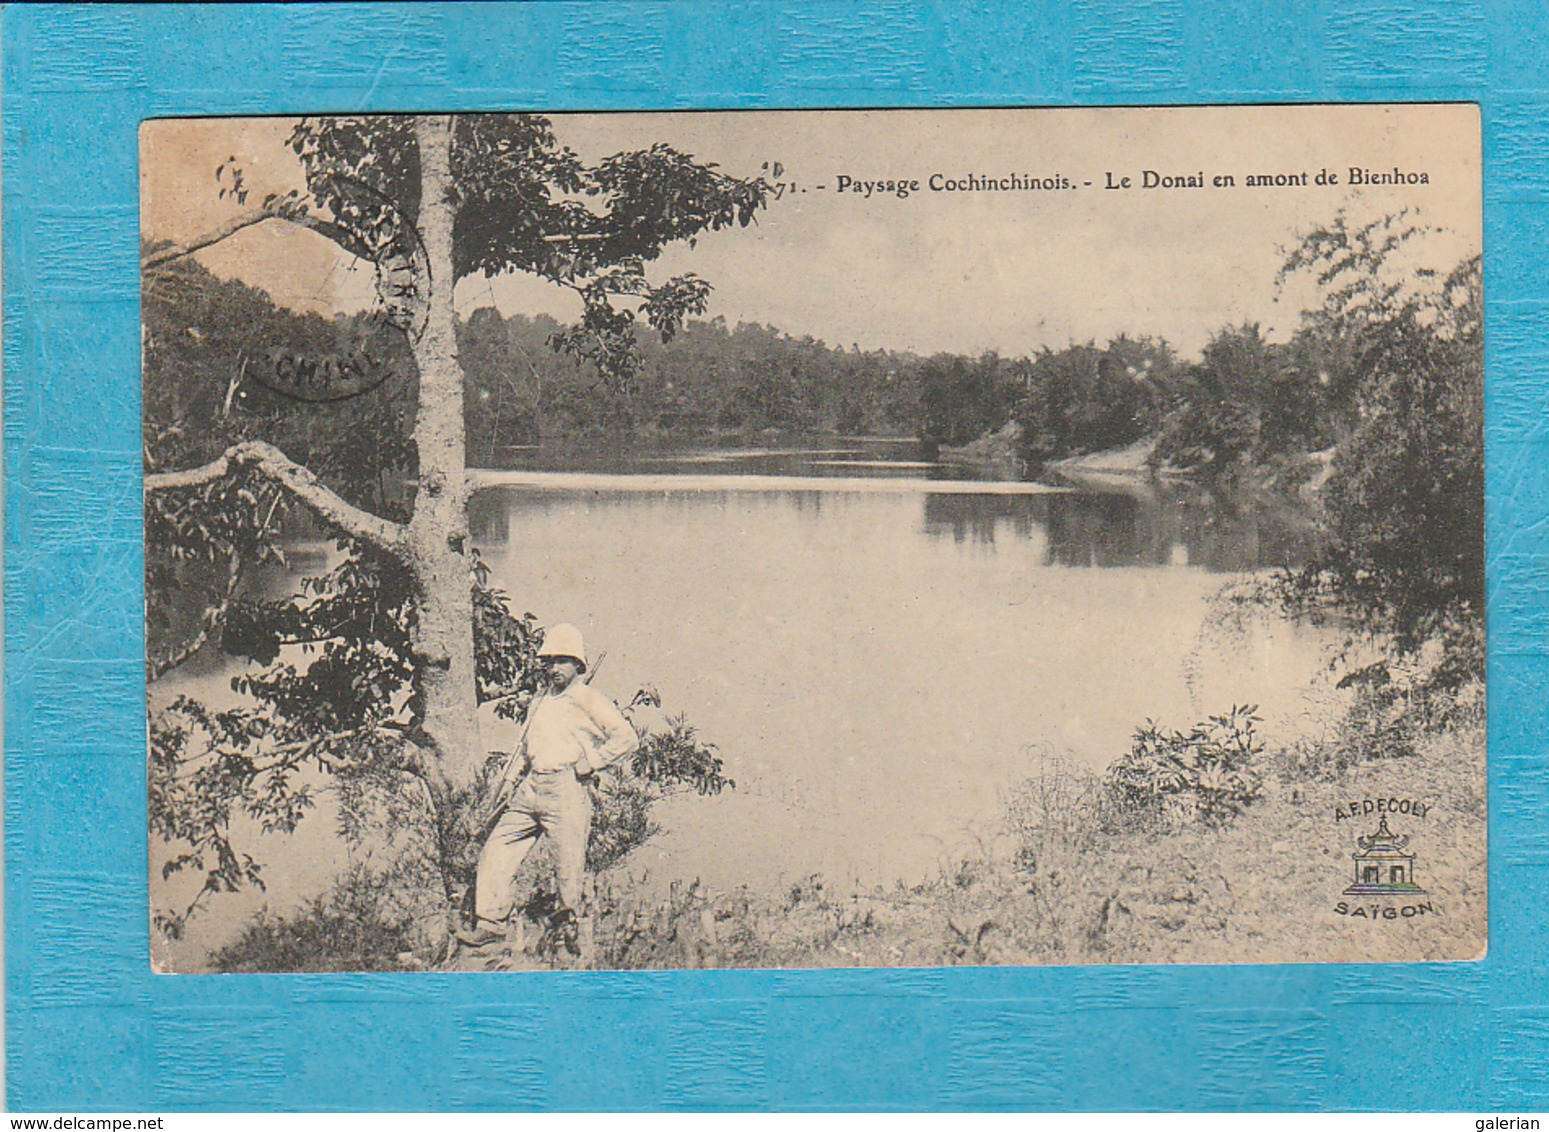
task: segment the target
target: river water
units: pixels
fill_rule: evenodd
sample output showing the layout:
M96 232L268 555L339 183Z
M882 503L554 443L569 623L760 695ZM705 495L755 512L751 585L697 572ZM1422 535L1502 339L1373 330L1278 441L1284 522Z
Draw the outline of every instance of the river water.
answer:
M577 623L593 653L607 652L597 685L622 702L646 684L660 690L666 713L684 713L719 750L739 788L717 799L676 799L661 808L666 832L630 865L659 879L700 877L715 887L784 883L818 871L840 886L916 881L994 835L1007 793L1049 756L1097 770L1125 751L1134 727L1150 717L1178 727L1244 702L1261 704L1271 733L1282 738L1309 725L1307 691L1324 662L1325 637L1266 615L1229 631L1212 599L1248 574L1297 563L1309 548L1305 517L1243 506L1197 487L1114 481L1075 488L997 480L992 471L922 460L911 444L828 440L802 448L698 451L656 456L529 456L515 473L481 473L471 512L474 540L499 586L542 623Z
M1254 574L1301 561L1310 548L1306 516L1240 502L1197 486L1117 480L1079 486L1021 483L986 469L924 460L911 443L825 439L813 445L644 455L527 453L515 472L478 472L469 514L475 543L499 587L543 625L569 621L583 629L591 654L606 653L595 686L624 703L643 685L660 691L664 713L641 717L647 726L682 712L719 751L738 787L716 798L675 797L657 807L663 832L625 865L645 889L698 877L714 888L779 886L821 872L833 888L917 881L994 838L1008 793L1051 758L1096 771L1126 751L1134 728L1149 718L1177 728L1245 702L1261 705L1266 736L1278 743L1320 725L1328 636L1268 614L1223 622L1217 595ZM346 858L326 800L290 839L254 835L245 849L267 864L268 891L224 895L158 962L189 971L265 902L278 913L325 888ZM226 702L237 662L202 656L152 687L153 706L179 693ZM271 594L327 567L336 556L330 543L291 545L291 576L264 579ZM172 905L189 880L161 881L153 851L153 903Z

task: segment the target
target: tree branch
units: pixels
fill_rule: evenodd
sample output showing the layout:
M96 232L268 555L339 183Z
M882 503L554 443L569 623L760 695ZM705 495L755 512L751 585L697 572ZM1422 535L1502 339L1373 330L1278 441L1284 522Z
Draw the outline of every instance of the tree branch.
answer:
M293 461L274 445L253 439L234 446L215 460L199 467L182 471L145 475L144 490L148 493L194 488L212 483L241 468L252 468L287 490L324 520L344 533L402 558L408 545L406 528L350 504L322 483L314 473Z
M194 637L181 648L174 649L158 660L147 659L147 680L153 682L169 671L180 666L204 647L214 631L223 626L242 574L243 555L234 549L230 558L227 582L221 599L218 605L205 613L199 630Z
M142 271L150 270L177 259L186 257L231 237L239 232L269 220L281 220L319 233L349 253L375 263L370 249L364 240L340 225L298 212L276 210L270 207L260 207L230 219L223 224L183 244L174 244L148 253L141 258Z

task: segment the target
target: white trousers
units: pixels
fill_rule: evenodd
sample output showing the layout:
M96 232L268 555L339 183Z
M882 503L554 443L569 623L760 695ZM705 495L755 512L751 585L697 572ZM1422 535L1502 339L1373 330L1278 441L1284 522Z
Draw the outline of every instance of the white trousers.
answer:
M499 922L508 917L514 905L514 883L517 872L539 835L547 831L554 852L560 900L564 907L577 911L581 901L592 804L586 787L569 768L554 774L529 773L492 830L481 851L476 878L476 913L480 919Z

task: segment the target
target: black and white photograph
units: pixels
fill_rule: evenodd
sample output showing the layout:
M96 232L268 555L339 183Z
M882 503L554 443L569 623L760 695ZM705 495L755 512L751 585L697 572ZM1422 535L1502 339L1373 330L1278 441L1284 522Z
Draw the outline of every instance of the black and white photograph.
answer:
M741 111L159 119L140 127L150 964L165 974L1438 961L1478 960L1487 949L1483 364L1479 110L1468 104L1136 108Z

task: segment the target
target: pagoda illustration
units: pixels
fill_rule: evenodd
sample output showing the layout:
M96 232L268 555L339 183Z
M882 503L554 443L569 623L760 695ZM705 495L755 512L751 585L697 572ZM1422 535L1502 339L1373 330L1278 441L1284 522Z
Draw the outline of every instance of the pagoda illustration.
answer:
M1375 834L1357 837L1359 851L1353 854L1356 881L1344 890L1344 895L1400 895L1421 893L1425 891L1414 882L1414 854L1403 852L1409 841L1408 836L1394 835L1389 829L1384 815Z

